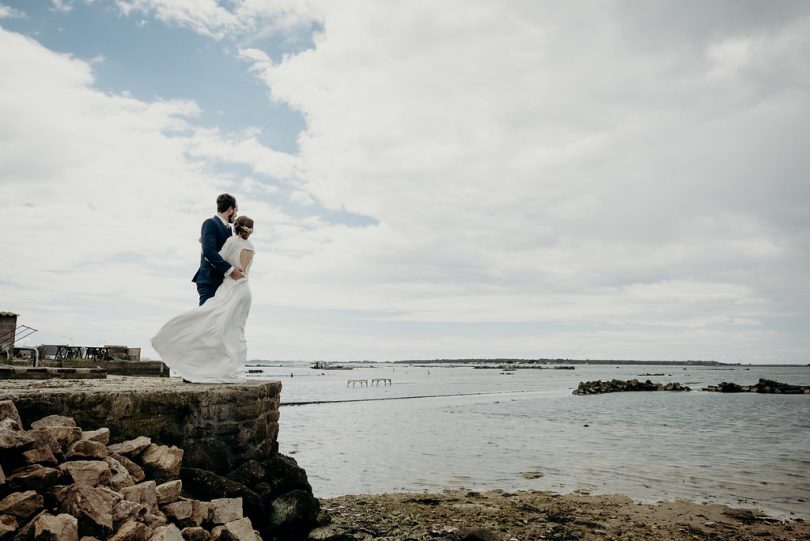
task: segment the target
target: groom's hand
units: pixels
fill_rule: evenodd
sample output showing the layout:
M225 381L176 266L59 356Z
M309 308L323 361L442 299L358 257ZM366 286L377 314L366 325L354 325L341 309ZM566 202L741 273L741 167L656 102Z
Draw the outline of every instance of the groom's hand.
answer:
M239 267L235 267L232 272L231 271L230 277L235 280L238 280L244 277L244 275L242 271Z

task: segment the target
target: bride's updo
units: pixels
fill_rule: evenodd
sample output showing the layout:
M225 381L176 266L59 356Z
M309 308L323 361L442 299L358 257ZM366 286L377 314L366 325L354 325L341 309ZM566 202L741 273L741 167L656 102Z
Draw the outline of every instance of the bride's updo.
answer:
M235 233L242 237L243 239L247 239L251 235L253 231L254 221L246 216L240 216L234 221L234 229Z

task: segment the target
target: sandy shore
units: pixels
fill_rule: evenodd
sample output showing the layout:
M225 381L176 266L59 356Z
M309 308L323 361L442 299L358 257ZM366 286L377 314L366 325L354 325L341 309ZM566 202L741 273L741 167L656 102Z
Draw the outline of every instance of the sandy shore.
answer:
M769 518L754 510L735 509L720 505L682 501L647 504L636 503L626 496L595 496L584 494L560 495L548 492L522 491L511 493L500 491L482 492L446 491L439 494L394 494L347 496L321 500L324 511L332 518L330 524L314 532L313 538L339 540L427 540L508 541L541 540L683 540L706 539L733 540L810 540L810 523L800 520L785 522Z

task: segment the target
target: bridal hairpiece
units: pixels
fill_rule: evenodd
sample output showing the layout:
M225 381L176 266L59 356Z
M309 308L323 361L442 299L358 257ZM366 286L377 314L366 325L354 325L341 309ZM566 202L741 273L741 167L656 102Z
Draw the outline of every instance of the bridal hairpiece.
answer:
M241 226L240 227L241 231L245 233L252 234L253 230L253 229L243 225Z

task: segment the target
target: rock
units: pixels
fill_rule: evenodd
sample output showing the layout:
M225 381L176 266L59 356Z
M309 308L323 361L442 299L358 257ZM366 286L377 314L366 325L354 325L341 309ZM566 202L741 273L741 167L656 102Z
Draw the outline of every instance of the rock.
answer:
M34 490L41 491L46 488L54 485L58 483L61 477L61 472L54 468L50 468L37 464L16 469L8 479L8 483L12 490Z
M23 524L17 531L14 535L14 541L34 541L34 524L39 516L47 512L43 510L38 513L31 519L26 523L21 522L18 524Z
M77 518L82 532L88 532L105 539L113 530L113 510L120 501L120 495L106 488L75 484L65 488L58 496L60 510Z
M94 486L108 483L112 475L109 465L102 461L91 461L78 460L62 463L58 468L67 474L74 484Z
M459 541L499 541L499 537L491 531L481 528L467 527L469 528L461 528L458 533Z
M35 540L60 541L78 541L78 520L74 517L68 514L63 513L55 516L48 513L41 513L35 520L33 524L33 532Z
M117 460L109 456L104 458L104 462L109 466L111 472L111 476L109 480L109 486L115 490L119 491L123 488L136 484L126 467Z
M83 431L82 436L82 440L94 441L102 444L106 446L109 442L110 432L108 428L99 428L101 429L90 431Z
M261 481L264 480L267 474L267 468L257 461L255 460L249 460L226 475L227 478L247 486L252 486Z
M242 497L238 498L222 498L214 499L209 502L209 514L208 518L210 522L216 525L221 525L243 518Z
M310 541L355 541L355 538L350 534L346 532L334 525L327 525L311 530L307 538Z
M12 419L7 418L0 421L0 452L6 451L13 451L22 450L33 445L34 441L32 437L27 433L21 430L20 425Z
M584 395L617 392L644 391L691 391L689 387L683 386L679 383L669 383L665 385L660 383L653 383L649 379L641 383L636 379L626 381L614 379L610 381L604 381L599 380L595 381L581 382L572 394L579 395Z
M102 541L98 539L98 538L90 536L82 536L79 541Z
M108 456L109 452L105 444L95 441L81 439L71 444L65 454L66 458L70 460L82 460L89 459L102 460Z
M146 515L148 511L147 507L139 503L126 500L120 500L113 508L113 522L116 529L120 528L124 523L135 520L140 520Z
M182 490L182 481L177 480L176 480L161 484L156 487L158 502L161 505L176 502L180 497Z
M208 471L194 468L184 468L181 470L184 490L196 498L203 499L213 499L227 497L231 498L238 497L243 498L243 507L247 515L253 517L263 517L265 508L262 498L255 492L241 484Z
M209 541L210 535L208 531L201 527L196 526L194 527L188 527L181 530L181 534L186 541Z
M58 461L51 448L49 445L37 445L35 441L33 448L23 451L22 456L24 463L30 465L36 464L51 465L57 465Z
M0 421L6 419L10 419L14 421L21 428L24 426L17 409L12 400L2 400L0 403Z
M152 537L151 538L152 541L183 541L182 535L179 529L173 524L167 525L156 528Z
M146 481L133 486L122 488L121 492L125 500L131 501L145 506L149 512L155 513L158 509L158 502L157 498L156 485L155 481Z
M201 525L204 518L199 511L199 505L197 502L197 512L195 517L195 501L188 500L178 501L163 506L163 511L169 520L175 523L181 528Z
M242 518L214 528L211 533L211 541L263 541L258 532L254 530L249 518Z
M153 534L152 529L142 523L135 521L130 521L123 524L114 535L109 538L108 541L147 541Z
M270 515L268 525L271 529L306 532L312 529L315 525L320 507L318 500L309 492L304 490L293 490L274 499L270 506Z
M145 471L157 480L171 479L175 479L179 477L182 463L183 454L183 450L173 446L168 446L151 444L140 454L140 459Z
M29 432L43 432L47 434L59 444L61 450L65 450L74 442L80 439L82 432L80 428L67 426L43 426Z
M0 488L3 488L7 481L6 478L5 473L1 465L0 466Z
M44 430L32 430L27 432L34 440L34 448L46 446L50 449L57 462L60 462L64 460L64 454L63 449L59 442L48 432Z
M32 490L23 492L13 492L0 501L0 515L9 515L15 518L20 525L44 508L44 500L43 496Z
M8 515L0 515L0 539L3 539L15 532L18 528L18 524L16 518L12 516Z
M32 423L31 424L31 429L39 429L45 427L77 427L76 423L73 418L59 415L50 415Z
M277 453L265 461L264 465L267 471L266 481L273 487L268 495L265 491L260 492L263 498L274 498L279 495L294 490L302 490L312 493L312 488L308 482L305 470L299 466L293 457L290 457Z
M117 444L108 445L108 450L112 453L117 453L130 458L140 455L143 451L151 445L151 439L145 436L141 436L132 440L125 441Z
M117 461L127 469L130 475L136 483L142 482L145 478L145 473L141 467L127 457L117 453L111 453L109 456Z
M142 521L151 528L155 529L159 527L164 526L169 523L168 519L163 513L159 512L155 513L151 513L147 512L143 517Z

